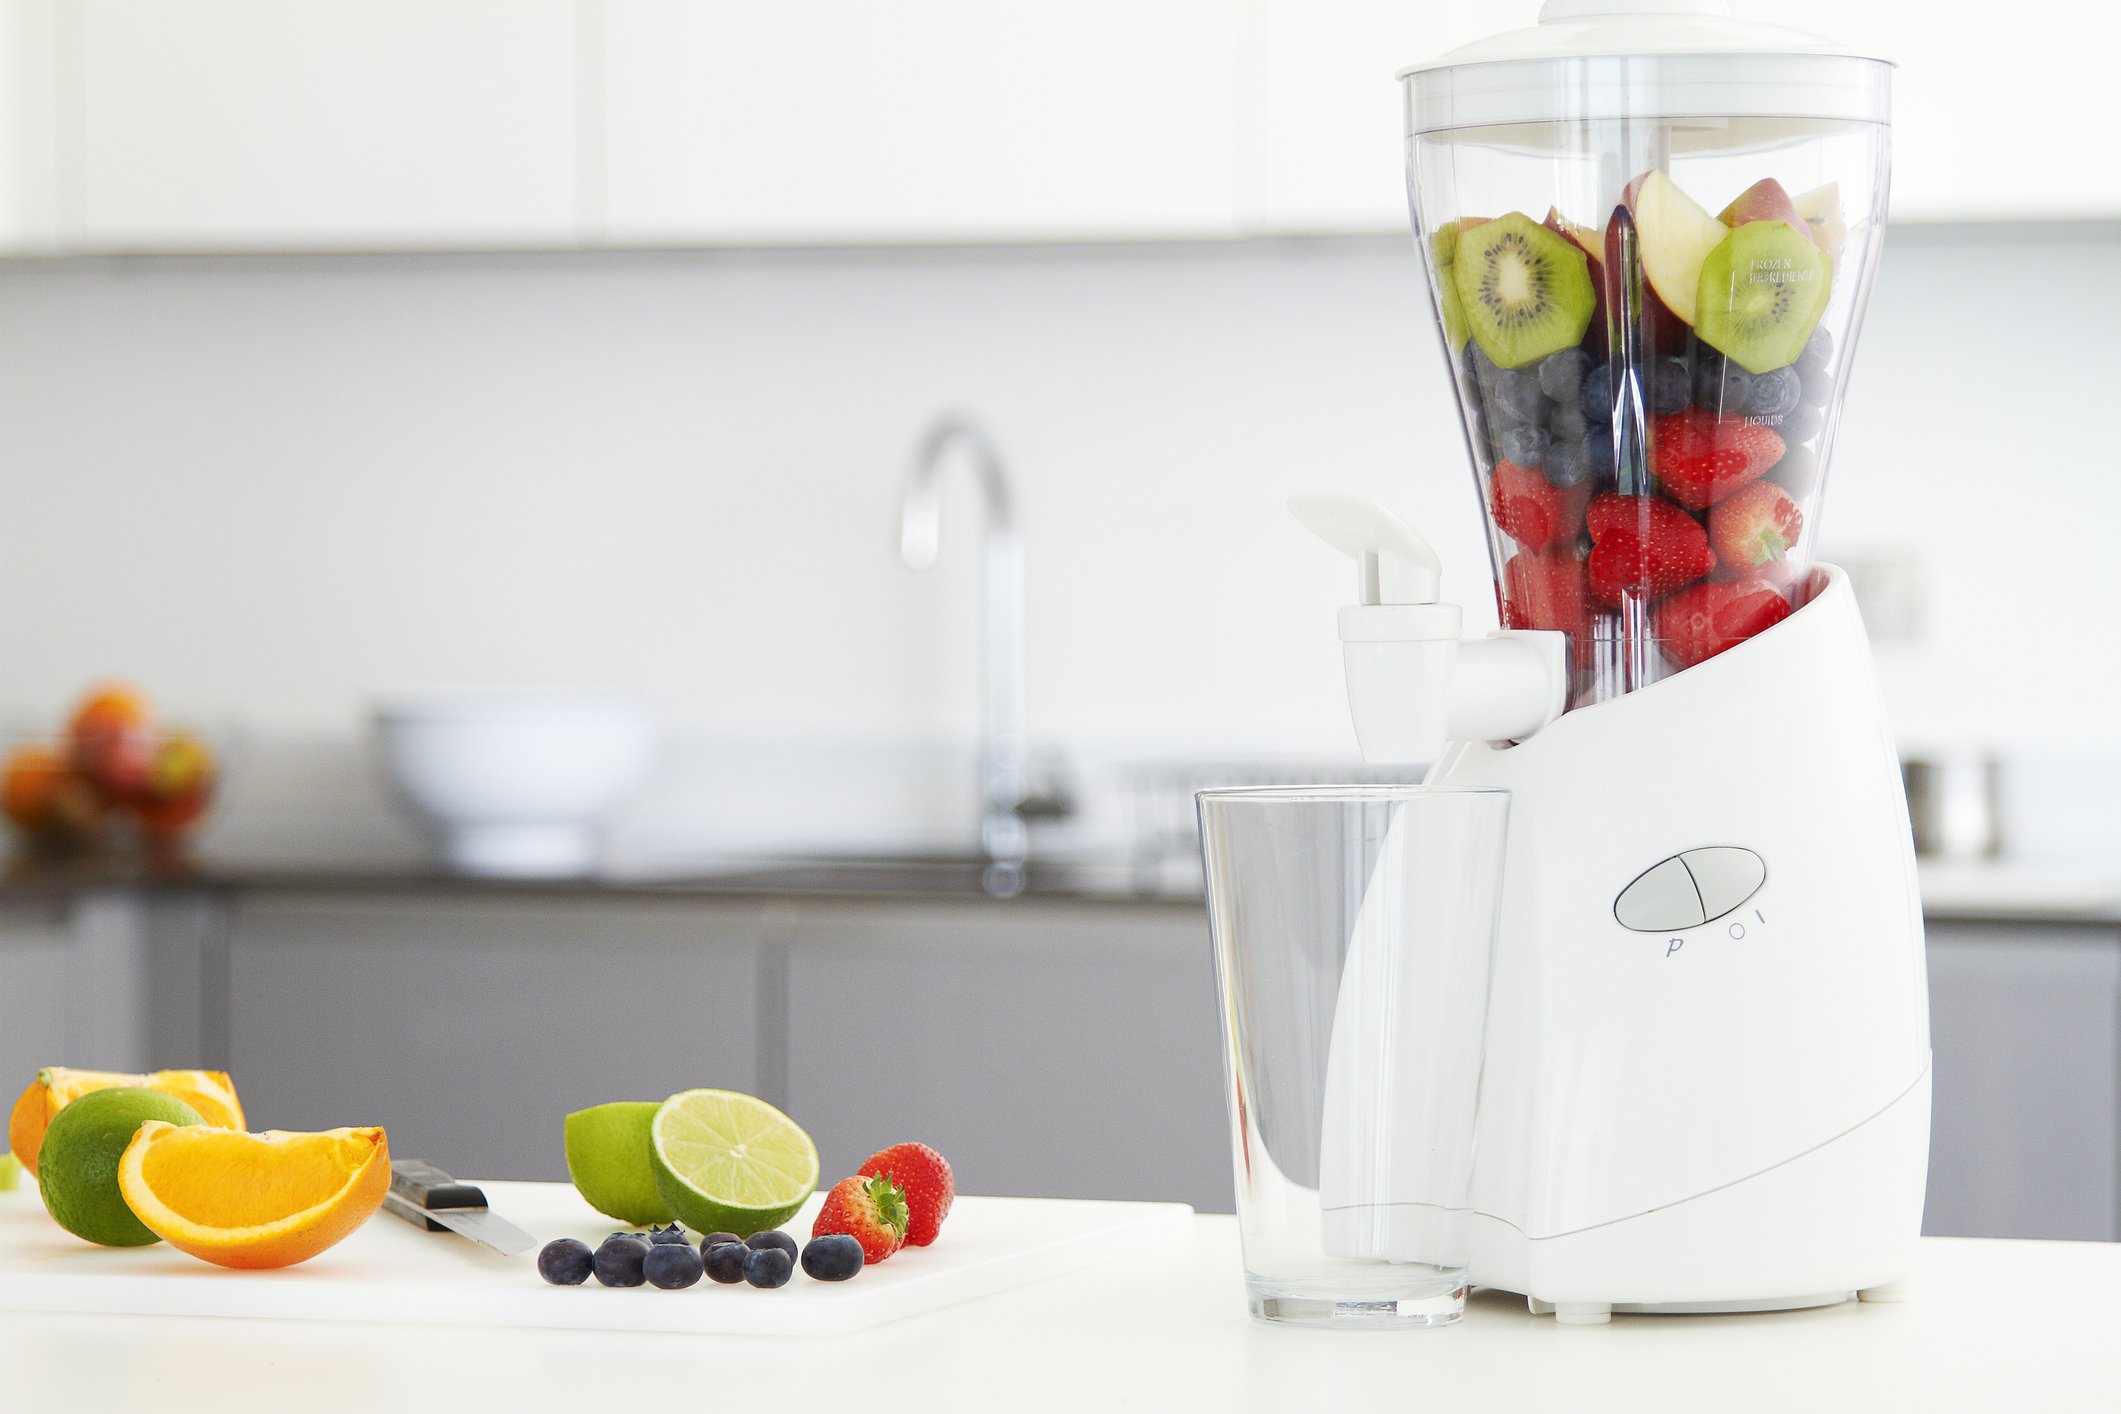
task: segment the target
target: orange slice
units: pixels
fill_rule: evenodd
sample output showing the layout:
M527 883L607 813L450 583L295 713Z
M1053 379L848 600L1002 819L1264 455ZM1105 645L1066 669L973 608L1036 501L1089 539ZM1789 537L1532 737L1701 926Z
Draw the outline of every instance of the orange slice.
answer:
M20 1096L9 1118L9 1149L31 1176L37 1173L37 1154L51 1119L69 1102L93 1091L120 1086L154 1089L190 1104L207 1125L236 1130L245 1128L244 1114L230 1076L225 1072L191 1069L139 1074L45 1067Z
M362 1225L379 1208L391 1182L387 1138L383 1128L343 1128L313 1133L270 1131L257 1134L149 1121L142 1124L123 1154L118 1167L119 1192L142 1223L173 1246L203 1260L234 1268L275 1268L295 1264L323 1252Z

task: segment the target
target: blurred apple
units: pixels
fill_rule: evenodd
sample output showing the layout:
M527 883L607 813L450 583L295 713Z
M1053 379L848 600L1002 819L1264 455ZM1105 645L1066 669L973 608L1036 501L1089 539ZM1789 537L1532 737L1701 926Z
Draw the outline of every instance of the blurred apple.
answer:
M210 749L194 735L180 731L167 734L156 744L145 773L144 791L135 808L142 830L150 836L165 838L187 829L203 815L210 799L215 777L215 762Z
M67 761L54 747L38 744L24 744L12 749L0 771L0 810L17 826L34 834L46 829L51 822L59 788L72 771Z
M138 800L144 790L152 745L152 711L144 695L124 685L108 684L91 691L77 707L68 724L74 762L89 781L109 802L124 803Z

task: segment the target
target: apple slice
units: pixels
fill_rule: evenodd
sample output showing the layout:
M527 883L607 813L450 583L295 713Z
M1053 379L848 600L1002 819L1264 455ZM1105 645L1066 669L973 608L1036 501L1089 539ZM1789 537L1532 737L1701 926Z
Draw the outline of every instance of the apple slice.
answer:
M1837 266L1844 247L1847 230L1843 208L1837 182L1830 182L1794 198L1793 204L1796 211L1806 224L1814 241Z
M1604 235L1599 229L1574 223L1551 206L1542 224L1546 228L1566 238L1583 251L1587 259L1594 292L1594 307L1586 337L1594 356L1603 357L1606 346L1606 318L1607 304L1604 275Z
M1684 193L1661 171L1651 171L1628 185L1627 194L1634 219L1641 262L1647 282L1667 308L1691 329L1695 322L1700 273L1709 253L1728 235L1728 228Z
M1655 288L1645 280L1641 288L1636 310L1639 352L1645 360L1661 355L1685 353L1692 330L1659 296ZM1600 272L1621 270L1623 237L1620 228L1625 211L1617 207L1603 234L1603 262ZM1626 297L1621 291L1607 290L1602 280L1599 292L1602 300L1609 302Z
M1796 203L1778 181L1772 178L1763 178L1738 195L1718 216L1723 224L1733 228L1754 220L1781 220L1798 227L1804 219Z

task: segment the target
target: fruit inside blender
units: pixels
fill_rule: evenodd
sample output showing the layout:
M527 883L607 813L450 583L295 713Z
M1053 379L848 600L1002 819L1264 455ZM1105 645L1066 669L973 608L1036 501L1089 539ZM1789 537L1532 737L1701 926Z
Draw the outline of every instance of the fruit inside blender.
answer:
M1661 169L1629 181L1617 206L1594 225L1551 207L1545 214L1460 215L1425 233L1434 291L1489 525L1501 617L1506 628L1560 630L1571 636L1572 706L1605 699L1702 662L1786 618L1810 594L1809 547L1840 365L1830 308L1853 309L1858 299L1834 300L1848 233L1835 183L1793 196L1772 176L1751 183L1714 216Z

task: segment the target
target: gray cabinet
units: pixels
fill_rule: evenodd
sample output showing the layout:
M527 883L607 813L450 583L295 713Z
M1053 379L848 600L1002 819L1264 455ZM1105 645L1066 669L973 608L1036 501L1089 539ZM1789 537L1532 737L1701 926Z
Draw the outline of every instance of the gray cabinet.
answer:
M2087 926L1932 924L1928 937L1934 1067L1932 1147L1925 1232L1943 1235L2114 1240L2121 1235L2121 987L2121 933Z
M1221 1212L1232 1208L1232 1183L1220 1068L1219 1026L1205 916L1197 907L1150 904L966 901L799 904L787 919L788 1105L818 1142L827 1177L845 1175L873 1149L908 1138L932 1143L951 1158L964 1191L1015 1195L1178 1200Z
M562 1120L566 1112L615 1099L656 1099L696 1085L756 1091L761 1070L759 911L755 907L701 900L585 900L531 893L487 895L245 894L235 905L228 943L229 1055L253 1129L381 1124L401 1157L422 1157L463 1176L565 1179Z
M220 902L210 894L111 887L12 899L0 906L0 1085L7 1087L6 1104L42 1065L130 1071L219 1064L214 1024L219 998L213 961L219 933Z

